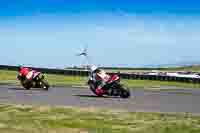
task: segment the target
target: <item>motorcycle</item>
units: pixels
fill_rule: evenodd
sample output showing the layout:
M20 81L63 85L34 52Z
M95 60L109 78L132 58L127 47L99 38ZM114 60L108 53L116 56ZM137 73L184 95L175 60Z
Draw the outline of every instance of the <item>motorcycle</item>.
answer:
M25 78L18 75L17 77L23 87L28 90L32 88L41 88L45 90L48 90L50 86L49 84L45 79L44 73L43 75L41 72L33 71L33 75L32 80L29 81L31 82L26 82L26 83L23 81L27 80Z
M107 83L103 88L105 90L107 90L105 94L102 95L113 96L120 96L122 98L129 98L131 94L129 89L123 86L120 82L120 77L117 75L112 75L110 79ZM100 84L100 82L96 82L91 78L89 78L88 83L90 90L96 95L97 95L95 91L96 87Z

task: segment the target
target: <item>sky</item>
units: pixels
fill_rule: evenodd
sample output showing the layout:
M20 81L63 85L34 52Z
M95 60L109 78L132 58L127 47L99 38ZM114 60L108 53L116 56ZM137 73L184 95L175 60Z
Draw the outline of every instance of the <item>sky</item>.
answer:
M13 65L26 65L40 67L51 67L62 68L75 65L82 65L86 63L85 58L76 56L87 45L90 63L103 66L142 67L152 65L173 64L187 62L200 62L200 56L199 52L200 46L200 1L194 0L187 1L181 0L41 0L0 0L0 46L1 50L0 55L0 64Z

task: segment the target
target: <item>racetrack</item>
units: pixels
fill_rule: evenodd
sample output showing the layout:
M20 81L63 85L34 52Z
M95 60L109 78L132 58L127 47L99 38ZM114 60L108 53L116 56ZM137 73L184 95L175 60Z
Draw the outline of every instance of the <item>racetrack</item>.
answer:
M48 91L46 91L39 89L25 90L20 87L14 86L0 85L0 103L17 104L45 105L62 105L67 106L90 107L101 107L115 109L121 109L130 111L159 112L187 112L196 114L200 114L200 90L196 89L163 89L162 91L156 90L152 90L132 89L132 97L128 99L115 98L105 97L106 98L99 97L95 97L90 90L81 88L64 88L62 87L52 88Z

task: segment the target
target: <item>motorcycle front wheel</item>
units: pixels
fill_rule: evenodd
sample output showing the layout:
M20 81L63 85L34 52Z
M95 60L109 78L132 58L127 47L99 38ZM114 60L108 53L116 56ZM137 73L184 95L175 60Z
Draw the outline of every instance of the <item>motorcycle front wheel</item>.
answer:
M125 88L121 86L120 89L121 90L120 95L121 98L129 98L131 95L129 88Z
M32 82L28 82L24 83L21 81L21 84L23 87L24 88L27 90L30 90L32 87Z
M50 86L48 82L47 81L43 79L43 80L40 81L41 87L42 88L45 90L48 90Z

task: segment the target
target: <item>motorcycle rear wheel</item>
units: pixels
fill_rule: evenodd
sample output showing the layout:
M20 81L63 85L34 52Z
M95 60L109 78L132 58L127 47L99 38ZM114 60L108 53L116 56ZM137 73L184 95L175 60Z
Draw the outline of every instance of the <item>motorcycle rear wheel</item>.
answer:
M28 83L24 84L26 83L21 83L24 89L25 87L26 90L30 90L32 87L32 83Z
M30 87L23 87L27 90L30 90L32 88Z

